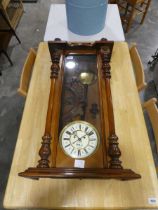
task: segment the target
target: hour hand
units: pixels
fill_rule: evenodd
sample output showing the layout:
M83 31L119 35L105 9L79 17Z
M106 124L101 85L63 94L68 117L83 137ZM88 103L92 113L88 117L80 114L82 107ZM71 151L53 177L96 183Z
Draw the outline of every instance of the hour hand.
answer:
M79 137L77 136L77 132L76 130L73 134L75 139L76 136L79 140Z
M71 144L74 144L78 141L80 140L78 139L76 140Z

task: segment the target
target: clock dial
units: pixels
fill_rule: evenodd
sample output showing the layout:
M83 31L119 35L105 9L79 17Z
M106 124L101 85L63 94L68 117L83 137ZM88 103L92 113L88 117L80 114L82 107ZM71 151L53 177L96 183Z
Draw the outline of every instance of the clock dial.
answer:
M95 152L98 147L99 143L99 136L98 132L95 127L91 124L87 122L83 121L74 121L65 126L61 132L60 136L60 140L61 146L64 152L69 156L73 158L85 158L91 155Z

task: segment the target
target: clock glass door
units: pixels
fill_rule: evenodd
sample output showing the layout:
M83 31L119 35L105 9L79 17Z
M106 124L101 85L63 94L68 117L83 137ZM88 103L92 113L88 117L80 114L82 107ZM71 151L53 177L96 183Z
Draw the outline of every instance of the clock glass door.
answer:
M64 73L62 89L61 104L60 118L59 129L59 136L62 131L64 133L63 129L70 123L81 121L82 129L86 129L86 123L90 123L92 126L92 130L95 129L99 136L98 139L98 145L96 151L91 155L87 157L83 151L83 159L85 159L85 167L103 167L103 159L101 154L102 146L101 141L102 143L101 132L101 114L99 98L98 70L97 67L97 55L93 54L83 55L76 54L72 55L72 54L66 56L64 60ZM74 163L74 159L65 153L61 148L61 141L58 146L57 155L57 163L56 161L57 166L66 167L66 166L73 167ZM84 136L81 131L78 135ZM71 141L75 141L75 136L73 136L74 140ZM77 125L75 127L77 130ZM66 144L69 146L69 143ZM86 135L85 140L86 142Z

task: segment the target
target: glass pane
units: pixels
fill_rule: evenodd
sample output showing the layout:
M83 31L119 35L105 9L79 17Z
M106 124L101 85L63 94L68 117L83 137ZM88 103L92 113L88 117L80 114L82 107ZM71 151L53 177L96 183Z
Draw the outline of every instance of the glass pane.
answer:
M78 120L83 120L88 122L94 125L100 133L101 128L100 123L100 116L99 95L98 84L97 59L96 55L69 55L65 58L64 65L64 77L62 89L61 109L60 118L60 132L64 126L73 121Z

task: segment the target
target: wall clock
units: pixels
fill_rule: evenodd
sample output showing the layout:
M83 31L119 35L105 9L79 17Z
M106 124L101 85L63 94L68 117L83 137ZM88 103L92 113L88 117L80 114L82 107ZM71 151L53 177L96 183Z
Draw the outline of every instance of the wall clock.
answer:
M48 42L52 62L51 71L51 84L50 91L44 136L42 138L42 144L39 150L40 158L36 167L27 169L27 170L18 174L21 176L34 179L43 178L100 178L104 179L109 178L113 178L123 180L136 179L141 177L130 169L124 169L120 160L121 152L119 147L118 138L115 132L115 127L114 116L110 84L111 75L110 70L110 61L114 43L104 39L93 43L70 43L57 40L53 42ZM84 162L82 167L76 166L76 160Z

